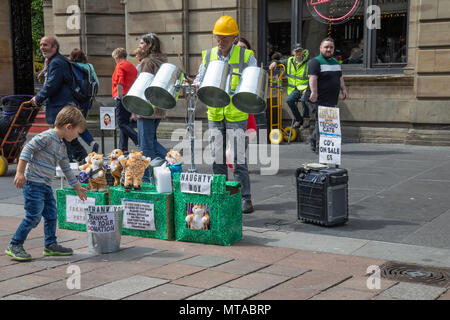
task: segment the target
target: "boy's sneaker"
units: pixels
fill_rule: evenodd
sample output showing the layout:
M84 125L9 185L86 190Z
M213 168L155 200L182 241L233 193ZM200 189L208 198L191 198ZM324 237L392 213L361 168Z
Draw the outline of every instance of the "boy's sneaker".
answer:
M54 243L49 246L44 248L44 253L43 251L44 256L66 256L71 255L73 254L73 250L70 248L66 248L62 246L57 244L58 243Z
M32 259L31 255L27 253L24 249L22 245L11 245L11 243L5 251L5 255L6 254L10 256L15 260L20 261L28 261Z

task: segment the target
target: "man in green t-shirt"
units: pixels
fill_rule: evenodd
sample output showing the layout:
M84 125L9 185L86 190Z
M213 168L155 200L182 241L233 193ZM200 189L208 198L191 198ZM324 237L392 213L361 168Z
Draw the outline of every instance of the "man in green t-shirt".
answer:
M305 94L305 100L310 110L315 119L315 127L313 132L309 138L311 149L318 154L319 134L318 117L317 115L319 106L336 107L339 97L339 92L342 91L342 99L345 100L348 96L347 90L343 79L341 65L333 56L334 54L335 44L333 38L326 38L321 42L320 49L320 55L309 61L308 65L309 79L309 84Z

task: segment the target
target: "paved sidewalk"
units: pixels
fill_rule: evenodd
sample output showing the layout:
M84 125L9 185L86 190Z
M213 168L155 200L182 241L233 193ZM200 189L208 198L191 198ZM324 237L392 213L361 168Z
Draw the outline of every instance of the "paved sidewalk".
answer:
M34 256L33 262L17 263L3 253L24 214L22 194L12 185L15 166L11 166L7 174L0 178L0 299L166 299L181 300L216 299L221 300L266 299L270 300L293 299L297 300L342 299L380 300L403 299L450 300L449 288L382 279L380 288L368 289L368 272L369 266L381 266L389 260L450 269L450 199L447 194L450 183L450 148L375 144L343 144L343 167L349 170L349 205L350 219L347 225L329 228L302 223L297 220L295 186L293 175L295 169L304 163L318 161L306 144L280 145L280 170L276 176L261 176L257 166L250 166L253 200L256 211L243 217L244 235L242 240L228 247L122 236L121 252L107 255L88 254L86 233L67 230L57 230L58 241L76 250L72 257L42 257L43 239L42 222L30 235L24 247ZM80 289L74 277L78 266L81 272ZM200 172L210 172L206 165L197 165ZM166 147L174 146L176 142L162 141ZM107 150L112 149L112 139L107 139ZM59 181L55 181L54 188L59 188Z
M433 299L450 300L450 293L447 288L381 279L379 288L371 289L370 285L376 282L368 280L367 273L369 266L380 266L388 260L270 246L256 245L245 240L251 232L245 228L243 240L229 247L123 236L120 252L96 256L88 252L86 233L68 230L57 230L59 242L74 249L75 253L70 257L42 257L43 232L41 223L30 235L25 247L34 258L31 262L17 263L0 251L0 298L7 300L25 299L76 300L106 299L191 300L307 300L362 300ZM0 247L5 249L21 219L16 217L0 217ZM79 269L80 273L79 288L73 274Z

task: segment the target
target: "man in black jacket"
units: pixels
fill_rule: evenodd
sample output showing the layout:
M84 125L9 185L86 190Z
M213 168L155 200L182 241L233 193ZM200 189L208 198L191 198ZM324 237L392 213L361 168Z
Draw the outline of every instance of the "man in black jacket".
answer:
M43 87L36 96L32 98L31 102L35 105L40 105L46 100L46 120L48 124L53 125L57 115L66 105L78 105L78 103L72 94L71 87L73 79L72 74L68 60L64 56L59 53L59 44L54 36L44 36L40 42L40 49L43 55L46 59L47 76L46 81ZM81 163L87 155L87 152L78 140L74 139L71 143L66 142L69 160L75 160Z

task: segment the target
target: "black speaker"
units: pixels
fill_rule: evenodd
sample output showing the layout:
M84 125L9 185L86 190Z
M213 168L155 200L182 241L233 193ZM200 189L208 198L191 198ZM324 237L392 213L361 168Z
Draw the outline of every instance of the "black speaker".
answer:
M324 226L332 226L346 223L348 220L348 173L346 169L340 168L300 168L296 170L297 190L297 204L298 218L303 221Z

